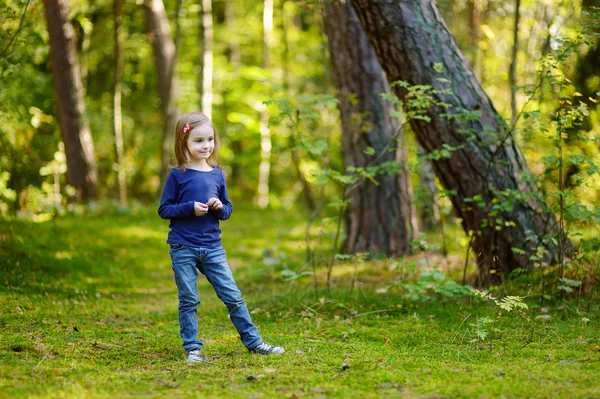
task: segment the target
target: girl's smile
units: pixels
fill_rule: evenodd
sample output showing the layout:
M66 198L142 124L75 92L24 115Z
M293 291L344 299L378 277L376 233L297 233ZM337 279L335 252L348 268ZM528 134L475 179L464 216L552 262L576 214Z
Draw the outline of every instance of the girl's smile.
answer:
M190 162L197 162L204 163L210 156L214 150L215 144L214 131L211 125L207 124L202 125L197 127L188 132L187 147Z

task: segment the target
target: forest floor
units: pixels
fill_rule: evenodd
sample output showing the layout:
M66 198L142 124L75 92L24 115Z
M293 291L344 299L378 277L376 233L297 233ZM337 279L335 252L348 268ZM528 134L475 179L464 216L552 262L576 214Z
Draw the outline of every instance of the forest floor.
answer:
M256 323L266 342L286 347L286 354L268 357L249 353L240 343L224 307L204 278L198 283L202 302L199 311L200 336L211 364L187 365L181 348L177 317L177 295L165 241L169 226L151 209L130 214L106 213L93 216L70 216L39 223L16 220L0 220L0 397L5 398L265 398L270 397L349 398L382 397L583 398L600 397L600 305L576 299L548 306L546 324L534 320L544 309L532 298L525 299L529 309L504 313L496 319L498 309L493 303L478 301L449 289L447 296L435 295L415 281L415 302L403 297L403 291L390 287L405 271L389 260L352 262L348 265L334 264L331 294L325 288L325 268L319 268L317 292L308 268L303 266L305 255L303 215L292 213L236 209L231 220L222 224L224 243L231 266Z

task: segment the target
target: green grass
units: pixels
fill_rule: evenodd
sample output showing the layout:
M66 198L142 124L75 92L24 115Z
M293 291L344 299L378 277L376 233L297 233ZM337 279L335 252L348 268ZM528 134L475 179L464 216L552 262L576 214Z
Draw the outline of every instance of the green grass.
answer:
M165 241L168 227L152 209L134 214L108 214L84 217L66 217L42 223L0 220L0 398L50 398L319 397L600 397L599 305L579 309L576 302L550 308L548 324L533 323L514 313L504 313L497 323L493 341L476 342L475 324L478 317L494 317L496 308L466 299L439 300L418 305L402 300L399 290L377 291L399 275L383 260L364 263L358 270L359 284L350 292L353 266L336 265L333 293L324 292L324 270L319 270L319 291L315 294L310 275L291 283L282 280L281 269L304 270L303 215L236 209L233 219L222 224L224 241L230 262L258 329L268 342L285 346L287 353L273 358L250 354L241 345L222 305L206 281L200 281L200 334L212 365L186 365L178 333L176 291ZM281 263L269 266L263 262L265 249ZM524 315L533 319L540 311L536 303ZM581 315L591 319L588 325L581 321Z

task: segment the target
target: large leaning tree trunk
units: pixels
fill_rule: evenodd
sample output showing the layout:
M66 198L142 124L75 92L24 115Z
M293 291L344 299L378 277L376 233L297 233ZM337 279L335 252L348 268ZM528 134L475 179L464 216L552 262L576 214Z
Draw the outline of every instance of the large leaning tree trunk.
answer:
M529 172L525 160L501 117L484 91L443 20L434 0L411 0L399 1L377 0L353 0L352 3L390 81L404 80L411 85L430 85L439 90L450 87L451 94L436 93L437 100L450 106L432 105L426 112L431 121L411 119L410 124L419 142L427 153L445 148L453 150L449 157L441 157L433 162L436 174L445 188L456 192L452 199L455 212L462 222L465 233L474 232L472 247L477 257L481 285L498 283L516 268L531 269L530 257L548 229L555 226L555 219L533 199L534 186L523 179ZM457 114L463 111L476 111L480 116L468 122L456 120L443 114ZM451 81L449 85L438 80L441 76L434 68L436 63L442 63L444 68L443 77ZM406 91L399 85L394 85L395 94L404 99ZM547 255L550 260L557 259L557 248L551 246ZM500 200L503 194L515 199L509 203ZM475 198L478 204L469 201Z
M50 42L50 53L59 123L62 137L65 147L67 162L67 177L69 184L77 188L81 200L97 198L97 185L98 175L95 157L95 151L84 104L83 90L75 47L75 37L73 28L68 18L69 10L67 0L44 0L45 13Z
M389 91L389 86L373 50L349 1L344 3L324 1L324 22L332 61L334 82L337 90L343 130L342 149L345 167L362 167L397 161L401 166L397 175L380 175L376 177L377 184L365 179L354 189L348 190L349 205L346 211L346 239L343 251L350 253L367 251L395 256L409 254L416 227L416 215L411 211L412 189L407 164L407 153L405 148L398 144L401 140L401 124L390 116L395 107L391 102L383 100L380 94ZM376 152L370 156L364 152L370 146ZM410 223L414 215L414 226Z
M172 152L171 141L175 124L176 114L176 110L174 105L178 90L178 81L175 74L175 67L177 55L176 44L172 37L170 25L164 5L163 0L146 0L145 5L146 15L150 40L153 46L155 62L158 78L158 90L161 103L161 111L163 118L163 129L161 143L161 167L160 176L161 182L160 187L162 187L168 168L170 155ZM178 2L178 14L179 12L180 0Z

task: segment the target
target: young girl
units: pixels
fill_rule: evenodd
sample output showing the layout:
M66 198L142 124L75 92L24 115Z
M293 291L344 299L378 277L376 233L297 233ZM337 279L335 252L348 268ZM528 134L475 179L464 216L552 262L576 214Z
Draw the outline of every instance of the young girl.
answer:
M217 165L217 153L219 146L214 127L205 115L198 113L188 113L180 118L176 126L175 135L175 152L177 164L170 172L165 184L158 212L162 219L170 219L170 230L167 241L170 245L170 254L176 282L178 288L180 333L187 356L187 362L198 363L206 361L206 357L199 355L204 343L198 340L197 308L200 303L196 285L199 272L204 274L228 309L231 320L240 335L242 343L252 352L268 355L284 353L284 348L265 344L251 319L248 309L236 284L226 258L226 253L221 245L219 221L228 219L232 212L232 205L228 197L224 173Z

